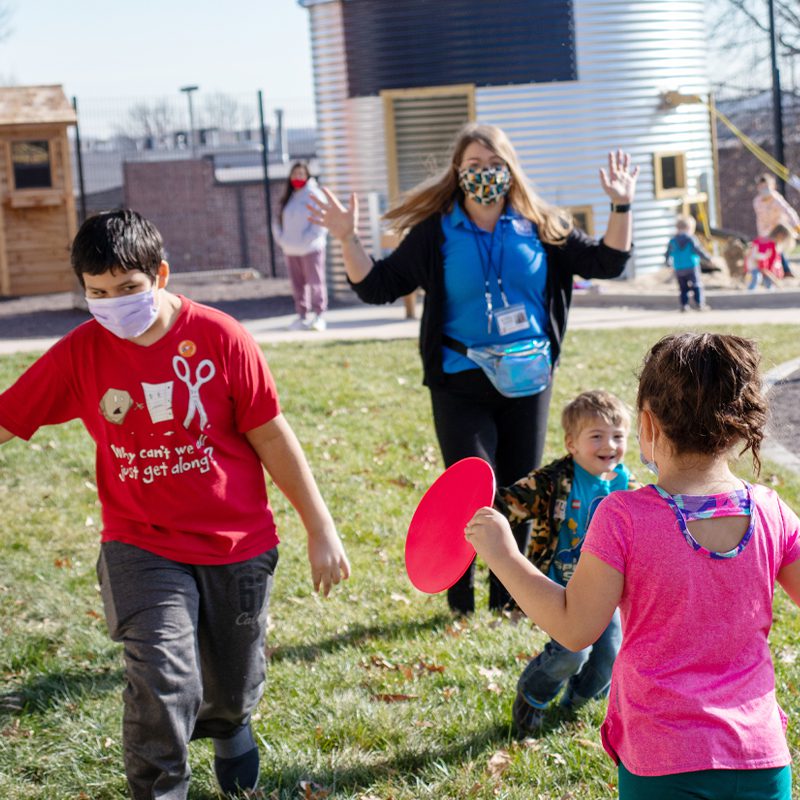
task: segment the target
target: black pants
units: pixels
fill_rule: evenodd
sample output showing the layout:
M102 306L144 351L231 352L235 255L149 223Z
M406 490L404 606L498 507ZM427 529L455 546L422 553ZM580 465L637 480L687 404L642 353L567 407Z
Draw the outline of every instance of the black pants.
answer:
M510 485L540 466L544 447L552 385L537 395L519 398L506 398L496 390L480 369L447 375L445 386L431 389L431 395L434 425L445 465L449 466L467 456L480 456L493 466L498 486ZM465 574L448 592L448 602L451 609L464 613L474 611L474 562ZM500 582L490 573L489 608L498 609L508 604L510 597ZM521 552L527 549L530 526L520 525L515 532Z

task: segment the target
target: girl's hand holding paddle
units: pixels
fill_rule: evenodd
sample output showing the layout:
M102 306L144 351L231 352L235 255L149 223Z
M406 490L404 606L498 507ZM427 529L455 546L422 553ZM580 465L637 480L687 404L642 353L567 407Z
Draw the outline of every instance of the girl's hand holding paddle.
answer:
M489 507L481 507L474 515L465 528L465 537L484 560L493 570L495 565L506 559L518 559L520 555L519 548L513 536L508 520L498 511Z

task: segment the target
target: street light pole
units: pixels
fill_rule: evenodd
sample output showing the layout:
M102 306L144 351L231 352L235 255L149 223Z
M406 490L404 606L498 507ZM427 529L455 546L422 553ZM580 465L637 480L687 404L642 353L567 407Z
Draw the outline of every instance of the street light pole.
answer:
M770 47L772 78L773 118L773 133L775 142L774 153L776 159L782 166L785 162L783 128L782 99L780 80L780 74L777 59L777 48L774 5L773 0L767 0L769 16ZM778 175L778 190L785 195L785 181Z
M180 87L180 91L186 94L188 102L189 124L189 142L192 158L196 158L196 143L194 125L194 120L192 94L200 88L194 84L189 86Z

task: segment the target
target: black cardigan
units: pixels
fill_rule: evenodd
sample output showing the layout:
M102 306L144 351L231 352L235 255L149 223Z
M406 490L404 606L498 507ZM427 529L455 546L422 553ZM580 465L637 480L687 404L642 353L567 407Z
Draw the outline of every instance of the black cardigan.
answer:
M419 346L422 359L425 385L438 386L444 383L441 354L444 319L444 261L442 249L445 239L439 212L428 217L413 227L395 250L385 258L374 262L371 270L361 282L350 284L360 300L372 304L391 303L421 287L426 293L420 328ZM547 257L547 284L548 334L551 341L553 362L557 363L566 329L574 276L603 279L621 276L631 253L613 249L574 228L564 244L559 246L543 244Z

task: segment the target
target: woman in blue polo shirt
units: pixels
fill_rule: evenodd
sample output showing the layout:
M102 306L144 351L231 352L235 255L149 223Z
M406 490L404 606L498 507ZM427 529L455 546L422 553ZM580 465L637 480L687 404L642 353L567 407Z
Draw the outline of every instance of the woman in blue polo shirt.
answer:
M395 230L407 232L399 247L383 260L372 261L357 236L357 202L354 194L346 208L328 189L322 189L327 201L312 201L309 220L327 228L341 244L347 276L356 294L367 303L389 303L422 287L426 294L419 335L425 382L431 393L434 425L446 467L467 456L480 456L493 465L498 485L508 485L541 464L552 383L499 389L476 362L480 355L465 350L544 342L552 366L556 366L566 326L574 275L586 278L614 278L623 273L632 245L631 207L639 168L630 169L630 157L620 151L609 154L608 168L600 171L601 185L612 202L607 231L599 243L572 226L566 214L544 202L530 187L507 135L494 126L470 123L460 131L448 166L439 174L407 193L400 204L385 215ZM466 614L474 609L473 568L447 594L452 610ZM510 600L502 585L490 576L489 607L501 608ZM520 550L526 549L528 531L518 530Z

